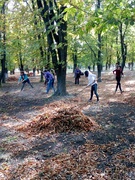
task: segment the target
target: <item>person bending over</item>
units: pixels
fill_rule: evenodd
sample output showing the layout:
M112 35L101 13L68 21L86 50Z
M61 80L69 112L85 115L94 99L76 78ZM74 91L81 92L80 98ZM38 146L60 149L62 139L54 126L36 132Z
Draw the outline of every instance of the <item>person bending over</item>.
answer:
M33 88L32 83L31 85L30 81L28 77L24 72L25 71L21 71L20 76L18 81L18 85L21 81L22 83L21 91L22 91L26 83L28 83L31 87L32 88Z
M96 75L91 73L90 71L85 71L84 75L85 73L85 77L89 78L88 79L88 85L85 87L91 86L91 88L90 99L88 100L89 102L92 101L93 95L94 92L95 94L97 99L97 103L99 100L99 96L97 92L97 88L98 88L96 79Z

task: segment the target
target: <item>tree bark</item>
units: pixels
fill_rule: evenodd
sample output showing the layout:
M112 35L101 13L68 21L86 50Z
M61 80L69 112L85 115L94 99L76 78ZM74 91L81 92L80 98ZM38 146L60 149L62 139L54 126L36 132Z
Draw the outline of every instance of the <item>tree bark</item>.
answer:
M62 95L62 96L67 94L66 91L66 80L67 54L67 23L64 19L64 11L66 7L63 6L59 7L58 7L56 2L48 1L48 3L44 0L37 0L37 3L38 7L41 11L41 15L43 19L46 28L48 47L49 53L51 54L53 66L56 73L57 79L57 90L55 94L58 95ZM54 45L57 48L53 48ZM54 7L55 9L55 14L54 11ZM58 19L56 18L59 17Z
M125 35L125 33L123 33L123 29L122 22L121 22L119 27L120 37L121 50L122 64L121 63L122 67L122 71L124 69L126 61L127 53L127 46L124 41Z
M102 68L101 55L101 34L98 34L98 58L97 63L98 77L98 82L101 82L101 74Z
M3 30L1 33L1 37L3 37L2 50L1 67L2 69L0 75L0 81L3 83L5 83L6 79L5 77L6 69L6 44L5 46L6 42L6 29L5 22L6 24L5 19L5 3L4 1L2 8L1 13L3 16L4 17Z
M101 76L102 66L101 53L101 33L98 33L98 58L97 63L98 77L98 82L101 82ZM97 9L100 9L101 4L101 0L98 0L97 3Z

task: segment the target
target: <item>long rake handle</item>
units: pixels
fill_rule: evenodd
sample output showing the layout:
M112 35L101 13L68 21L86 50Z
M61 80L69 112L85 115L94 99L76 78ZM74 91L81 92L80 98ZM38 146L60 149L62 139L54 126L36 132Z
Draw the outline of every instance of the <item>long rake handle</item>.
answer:
M86 89L87 86L85 87L77 93L77 95L81 93L84 89Z

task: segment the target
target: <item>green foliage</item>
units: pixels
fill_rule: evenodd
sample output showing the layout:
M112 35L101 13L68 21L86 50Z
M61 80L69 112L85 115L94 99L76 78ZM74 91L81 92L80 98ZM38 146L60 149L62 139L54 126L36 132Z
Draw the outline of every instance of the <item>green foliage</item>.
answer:
M101 8L96 10L96 2L92 0L84 0L86 1L78 0L68 1L64 0L57 1L59 8L62 4L66 6L64 20L68 20L68 61L73 62L73 54L77 53L77 59L79 63L86 65L95 63L97 55L98 49L97 34L101 32L102 38L102 60L104 64L110 56L112 59L112 63L116 61L117 57L116 54L121 51L119 42L117 45L116 40L118 36L118 29L121 22L123 26L123 32L125 36L125 40L128 45L128 53L130 57L126 56L129 60L132 53L133 49L135 36L134 37L135 17L135 4L133 0L113 0L101 1ZM18 66L20 62L19 56L20 52L22 59L25 66L29 66L29 68L33 68L35 66L42 67L46 65L47 63L48 52L47 51L48 47L46 37L46 33L51 32L55 28L53 24L50 24L48 32L46 32L43 21L42 21L35 3L35 10L32 9L31 1L27 0L27 3L22 0L12 0L13 7L9 9L8 6L6 12L6 55L8 68L11 69ZM60 45L52 44L53 49L60 48L64 47L64 44L60 43L58 44ZM3 17L0 13L1 22L0 20L0 33L3 29ZM2 41L0 41L0 55L2 54L3 48ZM9 1L1 0L0 3L0 9L4 2L9 3ZM55 16L55 19L52 19L52 22L59 19L59 16ZM43 49L43 58L41 55L41 46ZM3 36L1 32L0 37ZM34 22L36 17L36 23Z

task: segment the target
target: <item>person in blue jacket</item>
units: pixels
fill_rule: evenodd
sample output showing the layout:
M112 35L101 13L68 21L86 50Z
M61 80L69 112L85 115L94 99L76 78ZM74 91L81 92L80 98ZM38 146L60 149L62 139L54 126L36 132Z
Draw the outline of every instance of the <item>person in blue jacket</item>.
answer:
M22 91L26 83L28 83L31 87L32 88L33 88L32 83L31 85L30 81L28 77L24 72L25 71L21 71L20 77L19 78L18 83L19 85L21 81L22 83L21 91Z
M44 70L43 74L45 78L45 81L47 85L46 90L46 94L48 94L50 90L50 89L54 89L53 90L55 94L54 81L54 75L48 70Z

